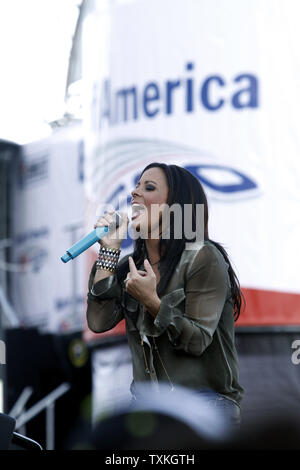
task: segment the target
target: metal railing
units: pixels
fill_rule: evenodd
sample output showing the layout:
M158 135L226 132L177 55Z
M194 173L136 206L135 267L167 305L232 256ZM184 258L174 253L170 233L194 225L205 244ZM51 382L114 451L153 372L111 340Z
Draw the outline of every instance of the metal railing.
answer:
M10 416L16 419L16 429L25 434L25 425L38 414L44 410L46 411L46 450L54 450L55 446L55 404L56 400L69 391L71 387L70 383L65 382L58 387L37 403L28 410L24 412L25 405L33 391L31 387L26 387L9 413Z

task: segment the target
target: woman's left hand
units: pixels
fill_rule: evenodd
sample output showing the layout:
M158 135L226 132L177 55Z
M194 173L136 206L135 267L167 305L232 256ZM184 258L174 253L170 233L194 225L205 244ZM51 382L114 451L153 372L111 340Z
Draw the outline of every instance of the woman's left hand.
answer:
M126 291L137 300L143 304L150 312L150 313L155 314L159 310L160 300L157 294L156 287L156 276L148 260L144 261L145 272L137 270L137 269L133 260L132 257L129 257L129 267L130 271L127 275L126 287Z

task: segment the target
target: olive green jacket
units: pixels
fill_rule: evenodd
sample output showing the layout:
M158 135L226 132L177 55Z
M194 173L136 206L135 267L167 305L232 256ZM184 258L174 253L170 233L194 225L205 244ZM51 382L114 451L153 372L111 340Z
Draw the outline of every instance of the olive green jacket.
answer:
M96 333L104 332L113 328L125 317L128 342L131 350L133 365L133 384L150 381L159 388L159 382L168 382L172 388L177 384L194 389L211 389L233 400L239 405L243 392L238 380L238 362L234 339L234 323L233 306L231 298L228 265L219 250L210 241L205 241L200 249L184 251L165 291L160 295L161 303L158 315L154 319L145 309L143 305L127 293L123 281L120 285L115 274L92 285L97 267L95 262L90 274L87 310L87 320L89 328ZM124 263L128 256L119 262Z

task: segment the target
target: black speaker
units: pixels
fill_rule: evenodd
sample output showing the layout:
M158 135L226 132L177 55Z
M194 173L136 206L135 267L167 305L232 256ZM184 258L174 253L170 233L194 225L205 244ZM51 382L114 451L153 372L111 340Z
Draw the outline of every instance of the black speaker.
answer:
M5 414L1 413L0 414L0 449L3 450L8 450L9 446L11 442L16 422L13 418Z

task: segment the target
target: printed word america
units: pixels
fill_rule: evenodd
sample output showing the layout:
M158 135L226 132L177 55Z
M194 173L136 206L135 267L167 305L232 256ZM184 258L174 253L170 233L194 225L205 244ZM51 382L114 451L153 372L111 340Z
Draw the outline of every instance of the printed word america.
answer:
M94 83L92 103L92 122L95 129L99 129L105 125L112 126L129 121L136 121L143 118L153 119L164 113L165 116L182 113L194 113L201 108L209 112L216 112L229 107L238 111L245 109L254 109L259 107L259 81L257 75L247 72L239 73L232 77L226 77L220 73L215 73L200 79L195 70L195 63L189 62L185 64L183 75L161 81L151 80L142 85L130 84L120 87L114 86L113 79L108 78L99 83Z

